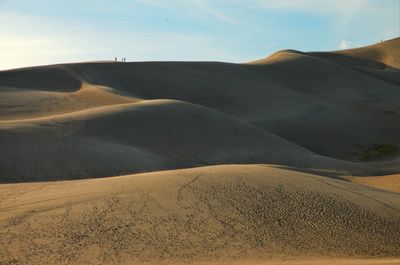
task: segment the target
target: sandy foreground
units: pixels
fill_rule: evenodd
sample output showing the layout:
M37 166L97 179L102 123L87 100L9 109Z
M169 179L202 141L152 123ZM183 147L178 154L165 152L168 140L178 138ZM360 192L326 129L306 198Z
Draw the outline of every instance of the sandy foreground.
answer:
M213 62L153 62L131 63L100 62L56 65L0 71L0 265L29 264L205 264L400 264L400 105L400 38L370 46L338 52L302 52L290 50L280 51L265 59L244 64Z
M212 265L217 264L223 264L244 265L248 265L252 264L257 265L292 265L290 264L297 265L315 265L319 264L336 265L385 265L400 264L400 259L327 259L321 258L323 259L313 258L294 258L286 257L279 260L275 260L264 262L266 261L254 261L250 260L246 261L240 261L236 262L234 261L227 263L223 262L213 263L204 262L206 263L191 263L194 264L208 264Z
M1 219L0 242L3 247L1 255L2 263L14 261L24 264L94 264L181 263L196 262L217 263L251 259L255 262L273 262L276 257L292 257L289 264L304 256L310 257L393 256L400 256L400 194L372 188L341 180L283 169L269 165L225 165L89 180L1 185ZM359 261L337 260L338 264L364 262L374 262L363 260ZM306 260L315 264L320 261Z

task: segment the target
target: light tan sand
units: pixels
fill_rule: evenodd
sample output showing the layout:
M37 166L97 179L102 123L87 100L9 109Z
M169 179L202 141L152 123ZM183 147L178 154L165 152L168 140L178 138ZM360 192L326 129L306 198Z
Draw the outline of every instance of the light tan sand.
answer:
M208 265L215 265L219 264L226 265L230 264L235 265L324 265L322 264L331 265L394 265L400 264L400 259L361 259L363 258L357 259L336 259L300 258L293 258L287 257L280 260L264 261L249 260L245 261L235 261L227 263L222 261L217 263L210 262L204 263L199 262L194 262L191 264Z
M292 259L288 258L284 260L285 261L280 260L264 262L265 261L244 261L224 263L225 262L217 263L207 263L207 265L214 265L221 264L225 265L229 264L236 265L324 265L322 264L331 265L389 265L400 264L400 259L316 259L318 258L310 259ZM203 264L201 263L195 263L192 264Z
M359 177L350 177L349 180L355 183L357 183L368 186L396 192L400 192L400 174L394 174L392 175L379 176Z
M361 256L400 256L400 195L374 189L344 181L262 165L227 165L90 180L17 184L4 184L0 186L0 227L1 261L6 264L14 259L22 264L138 264L155 263L159 264L193 262L203 263L241 261L244 265L249 260L268 264L274 261L314 259L323 256L333 258Z

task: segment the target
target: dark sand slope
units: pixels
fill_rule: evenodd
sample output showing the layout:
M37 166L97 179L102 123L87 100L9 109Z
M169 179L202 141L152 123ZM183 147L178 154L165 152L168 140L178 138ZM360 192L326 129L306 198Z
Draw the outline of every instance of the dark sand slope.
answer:
M400 106L399 105L400 91L399 86L334 62L306 55L297 56L292 60L284 60L272 61L265 64L244 65L217 63L182 63L178 62L162 63L139 63L111 65L97 64L77 65L81 72L85 72L97 84L109 86L132 96L147 99L168 98L190 102L208 107L243 120L320 154L348 160L358 160L354 153L356 144L364 146L374 142L398 145ZM115 77L110 79L107 75Z
M199 262L222 262L243 261L243 264L291 257L296 260L306 257L400 257L400 193L386 192L339 180L281 169L264 165L243 166L227 165L91 180L25 184L4 184L0 186L1 199L0 204L0 262L8 264L131 264L161 262L159 264Z
M212 110L188 103L170 100L154 100L140 103L125 104L99 108L51 117L3 123L0 135L2 150L0 158L0 167L3 173L1 177L1 182L14 182L90 178L122 175L131 172L142 172L176 168L184 168L212 164L241 163L263 163L267 162L287 166L325 171L337 174L351 172L361 175L385 172L374 168L320 156L258 128ZM18 167L14 162L18 160Z
M77 72L82 73L90 82L114 88L118 91L138 98L149 99L167 98L190 102L208 107L243 120L320 154L348 160L358 160L356 145L367 146L374 142L399 146L400 122L400 94L399 83L393 83L392 79L400 79L400 70L386 66L382 69L373 69L373 74L366 73L337 61L316 56L312 53L305 53L290 51L282 51L258 63L248 64L198 63L170 62L160 63L102 64L82 64L73 66ZM385 44L377 45L374 50L380 49L382 53L389 54L396 60L400 61L399 55L400 39L395 39ZM375 75L388 72L392 80L385 80ZM369 64L364 60L358 63L367 69ZM371 49L366 47L365 54L369 54ZM323 53L328 56L335 53Z
M1 182L66 179L108 176L155 170L230 163L273 163L305 170L314 169L334 175L372 175L398 172L398 167L384 167L389 161L399 156L394 151L400 146L400 86L392 80L386 80L389 75L400 76L398 69L400 38L373 46L353 50L329 53L305 53L294 51L281 51L263 60L248 64L232 64L212 62L87 63L28 68L0 72L0 134ZM374 148L374 144L385 147L370 155L367 148ZM376 75L387 71L391 72L384 79ZM346 60L357 61L357 66L349 66ZM371 69L371 73L360 71L360 67ZM163 101L157 99L172 99L176 101ZM363 163L362 159L375 163Z

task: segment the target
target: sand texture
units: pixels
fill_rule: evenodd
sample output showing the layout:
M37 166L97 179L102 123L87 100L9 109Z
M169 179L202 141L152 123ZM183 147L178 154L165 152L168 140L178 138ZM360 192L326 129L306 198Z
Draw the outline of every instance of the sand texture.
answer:
M400 257L400 194L387 192L358 185L350 182L263 165L225 165L89 180L24 184L5 184L1 186L0 223L1 245L5 246L0 254L5 263L14 259L22 264L36 264L46 262L52 264L133 264L143 262L208 262L244 260L267 260L272 257L314 256L335 257Z

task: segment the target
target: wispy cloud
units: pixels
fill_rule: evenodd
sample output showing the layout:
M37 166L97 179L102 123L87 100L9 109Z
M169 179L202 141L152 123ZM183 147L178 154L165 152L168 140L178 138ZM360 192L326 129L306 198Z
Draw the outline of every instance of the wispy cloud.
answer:
M168 4L166 1L156 0L136 0L136 2L147 5L154 7L161 8L169 8L171 3ZM175 5L176 3L176 1L172 1L174 2Z
M369 1L365 0L323 0L325 1L317 0L293 0L289 1L263 0L250 0L250 2L264 8L271 9L279 10L298 11L315 12L322 13L330 13L343 14L352 13L359 8L364 5Z
M334 25L337 29L342 27L351 21L355 14L362 9L375 8L370 6L372 1L364 0L323 0L325 1L317 0L294 0L288 1L280 0L282 1L270 0L250 0L253 4L258 6L261 8L278 11L299 12L303 12L320 15L330 15L334 17Z
M26 66L83 61L106 60L122 56L135 61L164 60L219 60L223 61L244 60L244 58L239 58L225 49L218 39L199 33L184 33L152 30L130 29L127 35L118 31L112 32L105 32L97 28L81 28L71 25L70 29L59 22L55 28L50 27L52 21L42 17L27 16L23 14L14 13L0 18L0 24L10 23L18 27L13 30L5 28L0 28L0 69L8 69ZM30 25L37 30L33 31L29 28L24 28L23 25Z
M199 12L199 11L209 15L221 21L231 23L237 23L237 21L220 9L216 7L216 6L212 1L202 0L169 0L165 1L161 0L137 0L138 3L145 4L154 7L168 9L173 8L189 10L193 13ZM226 1L221 1L224 2ZM225 2L228 3L230 2Z
M222 21L232 23L237 23L234 19L229 16L222 11L212 6L211 5L210 3L204 0L193 0L193 2L194 6L198 8L198 9L207 13Z
M341 40L341 41L339 45L339 49L343 50L345 49L349 49L351 46L351 42L346 40Z

